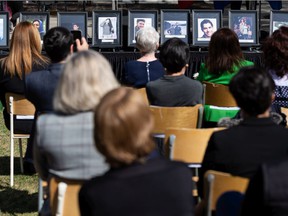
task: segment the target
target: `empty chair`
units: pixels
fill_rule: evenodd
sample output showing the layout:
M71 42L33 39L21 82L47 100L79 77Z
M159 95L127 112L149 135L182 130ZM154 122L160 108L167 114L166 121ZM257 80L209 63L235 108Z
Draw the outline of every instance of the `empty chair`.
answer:
M23 164L22 143L22 139L26 138L27 140L30 136L30 134L19 134L14 132L14 115L18 118L28 118L33 119L34 117L35 112L35 108L33 104L26 99L24 95L21 95L13 93L6 93L5 95L7 107L7 112L9 113L10 117L10 186L14 186L14 139L18 139L19 144L20 156L20 161L21 171L23 174Z

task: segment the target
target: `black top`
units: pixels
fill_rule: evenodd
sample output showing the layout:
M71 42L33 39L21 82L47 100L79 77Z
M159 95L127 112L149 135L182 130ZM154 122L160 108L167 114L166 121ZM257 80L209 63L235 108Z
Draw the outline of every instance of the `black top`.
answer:
M184 163L177 162L173 162L160 158L148 160L145 164L135 164L124 168L111 170L101 177L94 178L84 184L79 193L79 200L81 215L113 216L117 215L134 216L158 216L162 215L169 216L189 216L194 215L194 209L193 205L191 172Z

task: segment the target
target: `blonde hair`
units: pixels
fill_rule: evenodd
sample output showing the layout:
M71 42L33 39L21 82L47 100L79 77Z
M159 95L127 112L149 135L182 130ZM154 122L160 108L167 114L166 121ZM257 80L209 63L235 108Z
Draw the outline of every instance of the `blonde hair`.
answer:
M139 93L130 88L122 87L111 91L103 97L95 111L94 118L94 132L95 144L98 150L106 157L106 161L110 164L111 167L118 167L128 165L134 162L144 162L146 158L155 147L152 136L152 130L154 126L153 117L147 105Z
M48 65L49 61L46 57L41 55L41 40L40 35L37 29L30 22L24 21L17 24L13 32L10 44L10 51L8 56L2 60L2 64L4 67L4 72L11 75L11 77L17 75L21 80L23 77L23 73L26 75L30 73L33 69L33 65L43 66L43 67Z
M63 72L60 78L58 86L55 93L54 100L54 110L62 113L71 114L77 113L79 112L93 110L98 103L102 96L111 90L118 87L119 85L115 77L111 67L108 61L99 53L91 50L82 51L75 54L70 57L63 68Z

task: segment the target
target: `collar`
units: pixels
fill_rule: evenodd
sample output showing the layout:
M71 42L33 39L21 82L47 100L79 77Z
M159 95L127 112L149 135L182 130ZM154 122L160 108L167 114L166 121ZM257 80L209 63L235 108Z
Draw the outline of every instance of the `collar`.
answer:
M244 119L243 120L240 124L240 125L251 126L256 126L254 125L261 126L276 125L278 124L274 123L271 117L265 118L249 117Z

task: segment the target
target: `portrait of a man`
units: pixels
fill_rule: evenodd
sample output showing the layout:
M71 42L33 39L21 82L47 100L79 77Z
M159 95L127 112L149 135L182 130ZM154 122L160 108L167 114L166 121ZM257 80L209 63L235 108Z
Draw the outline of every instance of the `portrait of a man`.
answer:
M141 18L137 18L136 21L136 25L134 29L134 34L136 37L136 33L141 29L145 27L145 19Z
M211 37L215 30L214 31L214 26L210 19L203 19L200 23L201 30L203 34L202 34L201 38L211 38Z

